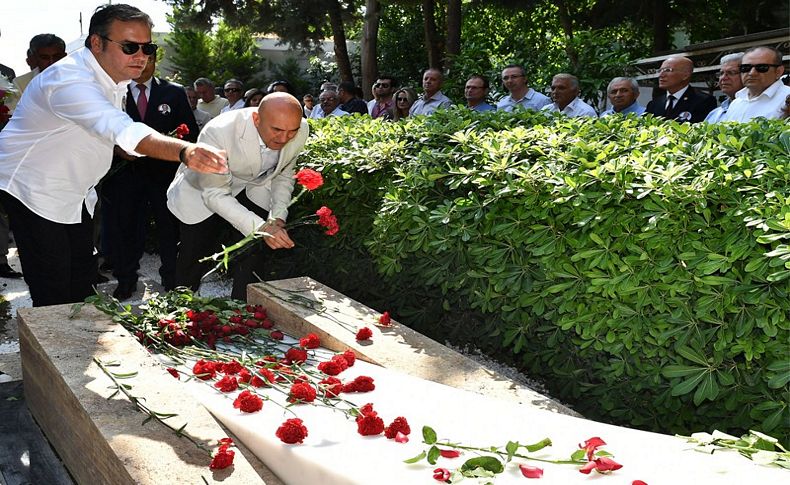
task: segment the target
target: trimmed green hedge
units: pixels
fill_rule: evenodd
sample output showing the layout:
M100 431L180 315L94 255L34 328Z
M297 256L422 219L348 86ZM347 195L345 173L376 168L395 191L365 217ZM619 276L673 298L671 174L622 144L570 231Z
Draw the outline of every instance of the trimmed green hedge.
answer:
M310 249L297 254L303 271L432 335L475 344L543 379L554 395L573 404L585 416L665 432L684 432L717 429L733 432L753 428L787 438L790 433L790 245L790 133L780 121L733 125L684 125L647 118L570 119L534 113L475 113L453 110L425 118L390 124L359 117L330 118L310 123L313 131L303 161L323 171L327 185L293 211L309 212L324 204L337 212L342 229L336 240L302 230L298 236Z

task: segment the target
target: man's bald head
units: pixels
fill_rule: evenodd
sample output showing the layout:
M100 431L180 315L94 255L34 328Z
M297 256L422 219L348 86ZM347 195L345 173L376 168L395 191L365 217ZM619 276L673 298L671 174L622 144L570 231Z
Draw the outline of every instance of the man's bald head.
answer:
M261 138L268 148L275 150L281 150L298 132L302 122L302 107L298 100L290 94L282 92L275 92L264 97L257 110L252 116L254 124Z
M675 93L689 84L694 67L693 63L689 58L681 56L673 56L666 59L661 65L659 69L659 87L666 90L671 93Z

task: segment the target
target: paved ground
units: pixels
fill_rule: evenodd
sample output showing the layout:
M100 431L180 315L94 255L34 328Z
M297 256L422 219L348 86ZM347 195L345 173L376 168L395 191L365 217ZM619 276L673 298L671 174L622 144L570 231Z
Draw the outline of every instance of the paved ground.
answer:
M23 378L19 361L19 348L17 328L15 317L17 309L32 306L28 288L23 279L14 279L0 278L0 285L3 295L10 303L11 318L5 323L0 323L0 383ZM136 306L153 293L162 291L158 270L160 264L158 256L145 253L141 261L140 278L136 292L133 297L125 302ZM207 296L220 296L229 297L231 290L230 282L212 278L202 284L199 294ZM98 286L99 291L111 294L117 285L117 281L109 274L104 274L111 280ZM16 248L12 246L9 253L9 265L21 272L21 266L17 257Z

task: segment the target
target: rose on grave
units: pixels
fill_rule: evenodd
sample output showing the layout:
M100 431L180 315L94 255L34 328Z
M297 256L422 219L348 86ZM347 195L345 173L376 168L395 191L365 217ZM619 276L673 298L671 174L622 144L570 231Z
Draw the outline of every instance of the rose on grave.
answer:
M588 460L593 460L595 453L600 446L607 445L600 437L592 437L584 442L583 444L579 444L579 448L585 450L586 454Z
M234 444L231 438L225 438L220 441L220 446L217 452L213 457L209 467L211 469L224 469L230 467L233 463L235 452L228 448Z
M248 413L256 412L262 409L263 401L260 397L246 389L240 393L234 401L233 406L243 412Z
M445 468L436 468L433 472L433 478L438 481L441 481L446 482L450 479L451 474L449 470Z
M367 327L362 327L364 328L359 329L355 337L357 341L365 341L370 340L373 334L371 329Z
M308 429L303 425L303 421L298 418L292 418L286 420L276 431L275 435L283 442L289 444L295 444L302 443L304 439L308 436Z

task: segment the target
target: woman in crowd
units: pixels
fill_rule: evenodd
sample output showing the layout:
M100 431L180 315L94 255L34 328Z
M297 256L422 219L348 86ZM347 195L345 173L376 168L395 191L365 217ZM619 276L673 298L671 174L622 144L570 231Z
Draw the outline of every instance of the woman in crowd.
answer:
M258 107L265 94L263 90L256 88L254 88L249 90L245 93L244 98L245 102L244 107Z
M395 104L391 110L383 117L386 119L396 121L408 117L409 113L409 110L417 99L417 94L415 90L407 87L399 89L394 95Z
M283 80L279 80L273 82L269 84L265 90L266 94L270 94L274 92L286 92L293 95L294 92L289 82Z

